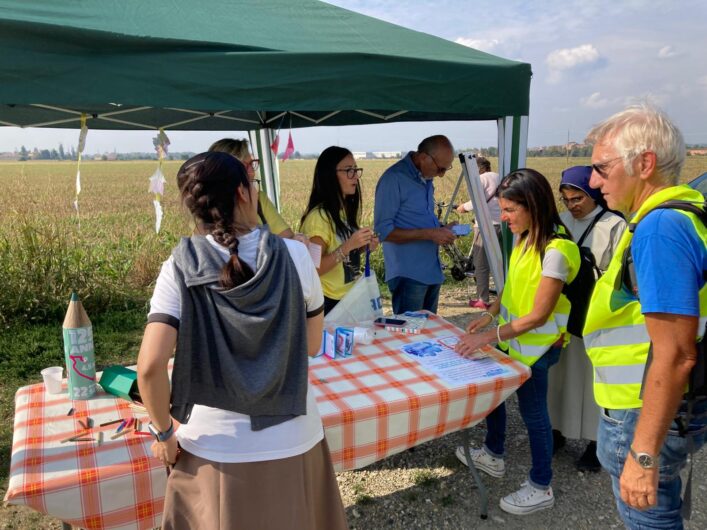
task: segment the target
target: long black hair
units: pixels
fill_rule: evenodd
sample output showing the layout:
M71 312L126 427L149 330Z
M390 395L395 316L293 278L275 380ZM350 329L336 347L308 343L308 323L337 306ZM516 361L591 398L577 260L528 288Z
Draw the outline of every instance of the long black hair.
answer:
M361 196L360 181L357 185L355 194L345 197L341 190L337 176L336 167L344 158L352 154L348 149L336 146L330 146L321 153L315 166L312 188L307 207L301 219L301 224L312 210L321 207L334 224L336 233L340 238L345 239L358 229L358 218L361 207ZM340 213L343 208L345 212L346 219L342 221Z
M225 152L209 152L196 155L185 162L178 171L177 182L183 203L193 216L200 231L210 233L216 242L229 249L231 256L222 269L220 280L221 286L226 290L241 284L253 277L253 272L245 262L241 261L238 255L238 234L244 230L243 222L235 217L237 201L237 190L243 186L250 192L250 185L245 168L239 160Z
M569 236L570 232L560 219L551 186L545 176L535 170L527 168L523 168L514 171L505 176L497 189L496 197L509 200L521 205L527 209L531 219L530 226L527 232L521 235L521 239L527 237L527 245L535 249L537 253L542 253L549 242L554 238L557 231L557 227L562 226Z

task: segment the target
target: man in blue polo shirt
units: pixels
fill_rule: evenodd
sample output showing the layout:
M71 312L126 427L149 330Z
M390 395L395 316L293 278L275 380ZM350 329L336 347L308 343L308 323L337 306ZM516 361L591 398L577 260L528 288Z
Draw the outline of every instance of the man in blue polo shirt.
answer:
M438 246L453 243L455 236L449 227L441 227L435 215L435 207L433 178L443 176L451 168L454 155L452 144L446 136L436 135L423 140L415 152L410 152L401 160L389 168L381 177L376 187L374 217L374 228L383 244L386 274L385 278L392 295L393 310L396 314L425 309L436 313L440 287L444 280Z

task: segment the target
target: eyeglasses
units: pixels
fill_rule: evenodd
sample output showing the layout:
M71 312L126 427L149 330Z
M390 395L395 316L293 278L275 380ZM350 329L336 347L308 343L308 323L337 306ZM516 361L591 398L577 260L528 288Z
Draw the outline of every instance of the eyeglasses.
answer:
M592 170L598 173L604 179L608 178L607 170L609 169L612 163L623 158L624 157L620 156L614 158L607 161L596 164L591 165Z
M337 172L345 172L348 179L352 179L356 176L359 178L361 178L363 172L363 168L354 167L350 167L348 168L336 169Z
M260 161L259 159L253 159L248 163L243 165L249 166L247 165L249 165L253 171L257 171L259 167Z
M583 201L587 197L583 195L584 196L573 197L571 198L561 197L561 201L566 205L564 206L573 206L577 205Z
M445 173L453 168L452 164L448 167L440 167L435 157L430 154L425 152L426 155L432 160L435 165L437 169L437 175Z

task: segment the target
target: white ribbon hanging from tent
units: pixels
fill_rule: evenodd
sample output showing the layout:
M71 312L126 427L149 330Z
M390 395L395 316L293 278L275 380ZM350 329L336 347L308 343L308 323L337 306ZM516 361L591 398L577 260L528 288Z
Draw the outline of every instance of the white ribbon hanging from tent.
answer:
M81 192L81 177L80 170L82 157L82 153L84 150L88 130L87 125L87 118L86 114L81 114L81 125L78 143L77 154L77 171L75 183L75 197L72 204L76 212L79 231L80 229L80 221L79 196Z
M161 204L161 200L164 194L164 186L166 180L162 171L163 160L168 151L168 147L170 143L169 139L162 128L160 129L158 135L153 138L153 144L158 156L158 167L149 179L150 184L148 192L154 194L153 204L155 211L155 229L156 233L160 232L161 225L163 217L163 210Z

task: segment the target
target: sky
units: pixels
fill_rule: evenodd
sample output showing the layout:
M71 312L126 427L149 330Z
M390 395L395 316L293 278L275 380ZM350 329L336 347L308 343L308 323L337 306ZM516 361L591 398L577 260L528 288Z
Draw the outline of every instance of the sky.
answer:
M328 0L332 4L503 57L530 63L533 73L531 85L528 146L563 144L568 139L581 142L592 125L634 102L648 101L664 109L680 127L688 144L707 143L707 3L703 0L521 0ZM319 152L332 143L357 151L405 151L414 148L421 139L432 134L447 134L457 148L495 146L497 141L496 125L491 122L454 122L295 129L292 134L296 150L305 153ZM0 127L0 151L11 151L21 146L47 148L76 145L79 131L48 129L23 129ZM86 143L87 153L151 151L153 131L90 131ZM167 132L171 141L171 151L202 151L215 140L228 135L223 132ZM244 136L235 131L229 136Z

